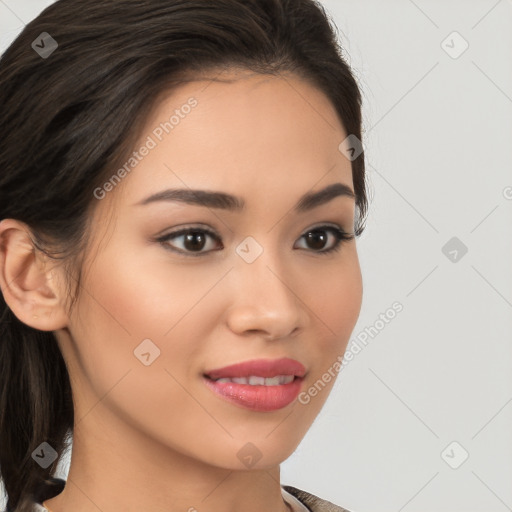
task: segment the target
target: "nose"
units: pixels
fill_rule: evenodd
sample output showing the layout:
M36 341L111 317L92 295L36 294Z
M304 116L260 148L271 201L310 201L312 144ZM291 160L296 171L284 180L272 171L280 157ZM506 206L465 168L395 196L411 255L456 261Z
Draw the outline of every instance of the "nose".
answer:
M250 334L260 336L268 340L276 340L293 336L305 328L308 320L307 309L300 294L300 287L297 279L292 276L290 271L286 272L262 255L250 265L240 260L230 275L232 295L231 304L226 313L228 326L236 334L246 336Z

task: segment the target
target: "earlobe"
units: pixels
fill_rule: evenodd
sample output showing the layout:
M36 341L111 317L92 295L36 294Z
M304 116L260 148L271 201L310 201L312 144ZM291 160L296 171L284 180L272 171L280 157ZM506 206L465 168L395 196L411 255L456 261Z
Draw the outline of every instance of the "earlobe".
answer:
M22 222L12 219L5 219L0 222L0 289L8 306L17 318L30 327L43 331L53 331L68 326L68 320L67 315L63 306L64 302L61 289L57 280L57 271L51 268L51 260L33 245L28 226Z

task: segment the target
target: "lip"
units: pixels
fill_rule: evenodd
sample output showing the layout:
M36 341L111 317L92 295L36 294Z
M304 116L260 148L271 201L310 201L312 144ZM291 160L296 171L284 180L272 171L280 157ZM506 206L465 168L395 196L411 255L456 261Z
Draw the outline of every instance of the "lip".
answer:
M208 371L203 376L203 380L206 386L219 397L245 409L261 412L266 412L281 409L293 402L299 394L306 370L302 364L295 360L288 358L282 358L277 360L263 359L248 361ZM273 377L280 375L295 375L294 380L286 384L266 386L260 385L240 384L232 382L219 382L213 379L226 378L246 377L250 376Z
M239 363L220 368L207 371L205 375L211 379L226 378L247 377L253 375L265 377L274 377L278 375L294 375L301 378L306 374L306 368L299 362L290 358L282 358L273 360L269 359L264 359L252 360Z
M239 384L231 382L220 382L203 377L204 382L207 387L219 397L242 408L260 412L266 412L281 409L292 403L297 397L300 391L303 379L299 377L295 377L293 381L287 384L277 385L271 386L259 385Z

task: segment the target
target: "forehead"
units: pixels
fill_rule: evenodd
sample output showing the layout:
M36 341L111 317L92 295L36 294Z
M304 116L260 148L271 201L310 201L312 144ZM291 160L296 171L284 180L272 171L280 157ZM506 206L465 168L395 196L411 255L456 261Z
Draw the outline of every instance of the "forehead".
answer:
M133 151L139 154L127 160L122 181L111 194L124 204L133 204L148 194L157 192L163 188L197 188L219 190L245 197L257 196L258 200L282 197L284 193L298 197L324 179L320 186L339 180L352 187L351 165L338 148L346 133L329 99L314 86L294 75L269 76L246 72L225 72L209 78L202 78L187 82L161 96L148 117Z

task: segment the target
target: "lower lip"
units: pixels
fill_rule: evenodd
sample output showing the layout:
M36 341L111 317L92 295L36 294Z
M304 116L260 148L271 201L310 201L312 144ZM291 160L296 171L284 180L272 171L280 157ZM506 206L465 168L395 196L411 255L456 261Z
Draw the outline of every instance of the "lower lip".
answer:
M232 382L220 382L204 377L204 380L207 387L222 398L244 408L256 411L274 411L285 407L295 400L299 393L301 388L302 378L297 377L291 382L286 384L270 386L259 385L239 384Z

